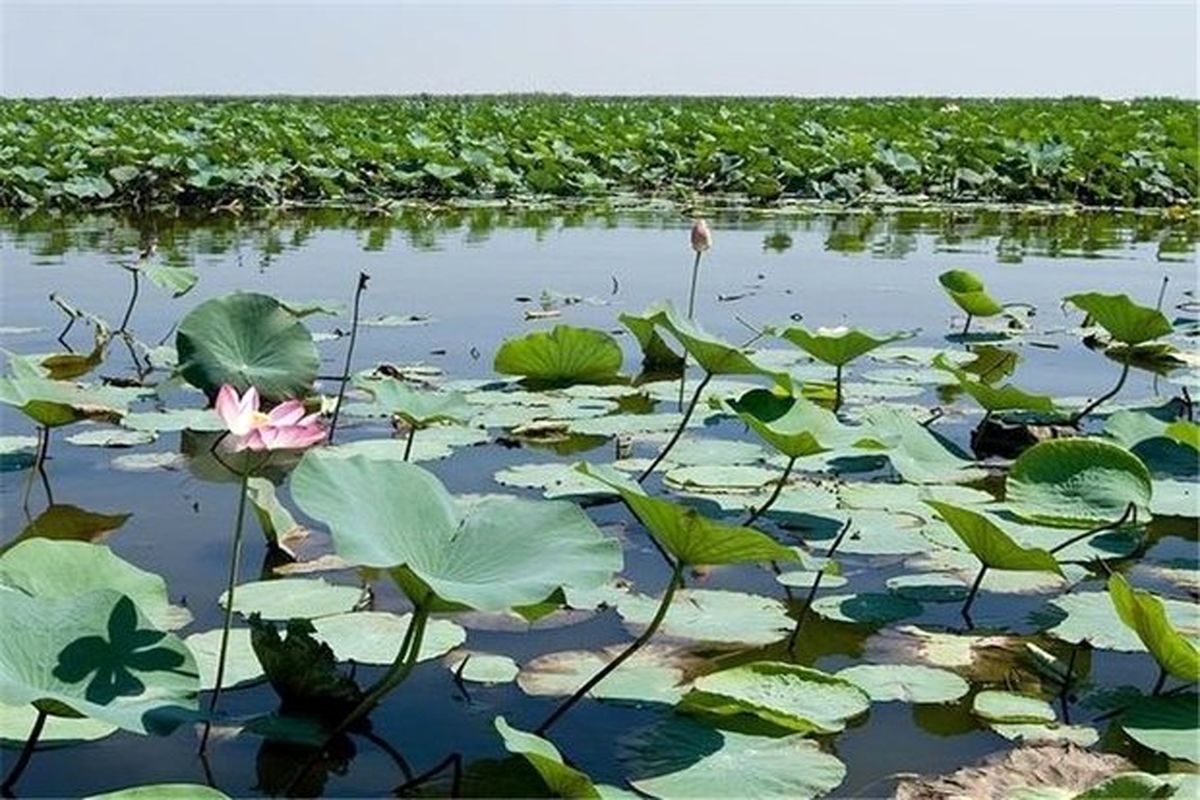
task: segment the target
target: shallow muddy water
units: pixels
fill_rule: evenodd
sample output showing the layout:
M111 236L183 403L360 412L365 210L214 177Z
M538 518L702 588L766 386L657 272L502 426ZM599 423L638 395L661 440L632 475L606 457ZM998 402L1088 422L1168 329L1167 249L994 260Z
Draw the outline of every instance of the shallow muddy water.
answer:
M362 318L398 315L415 324L363 326L354 368L421 363L453 379L493 379L492 357L503 339L562 322L618 332L617 315L669 297L683 304L691 265L686 219L666 212L580 213L477 210L384 217L328 211L201 219L119 219L105 216L0 218L0 347L19 353L53 353L65 318L47 299L53 293L112 322L120 319L129 295L129 276L117 266L153 238L166 262L195 266L197 287L179 300L144 284L130 324L144 342L171 341L173 326L195 304L234 290L263 291L293 301L331 300L348 306L358 271L371 275ZM919 329L907 346L960 349L971 343L946 339L963 320L937 284L937 274L956 267L978 272L995 298L1033 305L1032 330L1009 345L1022 356L1014 378L1023 388L1060 397L1092 397L1112 385L1118 367L1078 342L1078 316L1061 309L1062 296L1079 291L1122 292L1153 306L1167 277L1163 307L1170 319L1194 299L1196 222L1139 215L907 211L776 216L734 212L713 218L714 246L702 263L696 316L710 332L741 343L762 325L855 325L878 331ZM128 472L112 468L114 456L179 450L178 432L132 450L73 446L63 430L52 441L47 471L55 503L131 517L104 540L117 554L166 578L172 600L188 607L195 620L181 635L219 627L235 487L200 480L184 468ZM491 722L498 713L523 729L533 729L556 701L525 695L515 683L458 686L440 659L421 662L410 680L373 713L371 737L360 736L302 790L334 796L383 796L405 780L396 754L419 773L456 751L468 762L506 756ZM251 735L221 737L201 761L193 729L185 726L166 738L117 733L95 742L37 751L16 792L21 796L80 796L138 783L209 782L234 797L281 793L306 751ZM1014 745L976 720L966 699L944 706L881 703L822 745L848 766L836 796L889 795L897 773L941 773ZM519 665L540 654L618 644L630 638L614 609L524 627L471 615L462 620L470 650L510 655ZM550 737L571 762L598 782L624 785L617 741L626 734L671 712L669 707L588 701L562 720ZM613 442L562 455L546 447L512 445L501 430L489 430L491 442L423 463L454 492L539 492L497 485L494 472L515 464L612 460ZM830 672L881 656L874 628L812 618L807 623L797 659ZM620 531L627 557L623 576L635 589L657 597L670 574L624 506L604 504L591 511L596 522ZM979 629L1034 635L1047 594L983 594L974 607ZM1089 679L1098 686L1153 684L1156 669L1147 654L1095 652ZM903 555L842 555L848 592L885 591L885 579L905 573ZM767 568L726 567L689 580L689 585L785 597ZM1155 527L1144 560L1153 563L1195 558L1195 520ZM1181 393L1178 371L1162 377L1135 369L1119 400L1123 405L1158 405ZM21 501L25 472L3 472L0 542L9 542L28 525ZM263 713L277 705L270 685L259 683L226 692L221 711L232 718ZM963 448L977 417L960 401L934 429ZM909 624L958 630L957 603L930 603ZM263 543L251 525L241 580L270 576ZM1139 765L1162 770L1165 760L1108 734L1100 744L1130 755ZM325 377L339 373L347 337L319 343ZM340 441L389 436L388 426L350 418ZM32 436L33 424L11 408L0 407L0 433ZM400 611L406 602L386 580L376 580L374 608ZM878 399L930 407L940 404L935 386ZM119 377L132 371L125 351L115 346L98 374ZM750 440L742 425L726 420L705 427L704 436ZM299 549L303 559L329 552L329 537L317 527ZM348 318L316 315L305 321L315 333L346 331ZM622 335L626 374L636 374L640 357L631 335ZM853 364L851 378L898 366L866 358ZM90 335L81 323L67 337L76 349L87 350ZM779 643L752 651L760 658L786 658ZM559 317L529 320L526 311L561 310ZM1099 712L1075 707L1071 722L1087 721ZM361 666L356 674L364 686L380 669ZM336 582L354 583L353 572L326 574ZM38 490L32 515L44 508Z

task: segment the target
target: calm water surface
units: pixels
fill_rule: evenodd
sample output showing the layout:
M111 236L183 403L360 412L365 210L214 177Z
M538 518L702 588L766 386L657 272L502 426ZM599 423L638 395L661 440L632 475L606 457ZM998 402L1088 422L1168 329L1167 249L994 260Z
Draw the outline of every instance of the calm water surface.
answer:
M64 319L46 299L52 292L111 321L119 320L128 297L129 276L116 266L153 237L167 260L196 265L200 284L179 301L145 285L131 324L144 341L169 340L180 316L204 299L238 289L268 292L288 300L349 300L358 270L371 274L363 315L420 315L426 325L362 328L355 365L424 363L459 378L491 377L491 357L503 338L558 322L615 329L620 311L638 311L660 298L684 299L690 266L685 219L668 213L576 214L479 210L441 214L409 212L393 217L330 212L182 220L36 216L0 220L0 346L18 352L53 352ZM800 316L811 326L849 323L880 330L920 328L915 344L942 347L960 319L935 282L939 272L959 266L980 273L994 297L1034 304L1038 347L1025 343L1016 380L1027 389L1062 396L1093 396L1115 380L1114 363L1078 345L1060 298L1076 290L1123 292L1152 305L1168 277L1164 306L1172 317L1195 289L1195 219L1171 222L1152 215L904 212L780 217L735 212L713 220L715 246L703 264L697 314L708 329L738 342L750 336L745 325L782 324ZM188 606L196 620L183 634L217 627L236 495L231 486L201 482L185 471L119 472L109 466L115 450L71 446L57 433L49 469L55 500L97 512L133 514L107 541L120 556L166 577L173 599ZM437 660L425 663L372 717L375 742L360 737L304 790L336 796L378 796L403 782L390 747L420 772L455 750L469 761L505 755L491 722L501 712L517 727L534 728L553 701L525 696L514 684L460 690ZM96 743L38 752L18 788L23 796L71 796L161 781L211 782L234 797L281 792L302 754L289 746L246 736L219 740L203 764L191 728L162 739L116 734ZM1011 744L975 723L966 702L946 707L882 704L828 745L849 766L842 796L875 796L890 793L893 773L948 771ZM555 728L552 738L563 752L598 781L621 783L614 742L623 733L658 718L665 710L585 702ZM509 630L468 622L470 649L509 654L519 663L543 652L604 646L629 640L614 610L572 624ZM559 459L551 450L491 445L457 451L450 459L424 463L455 492L505 491L491 477L503 465ZM860 659L869 630L818 621L806 629L803 659L831 672ZM645 593L659 594L668 574L622 507L606 506L592 512L598 523L628 523L625 577ZM976 621L1033 630L1024 617L1042 603L1037 597L985 595L976 604ZM1096 654L1091 675L1098 682L1149 684L1154 676L1150 658ZM768 571L745 567L715 571L700 585L782 596ZM846 557L852 590L879 589L901 559ZM19 504L23 474L3 474L1 542L17 536L27 522ZM250 716L275 706L273 690L263 684L226 693L222 710ZM1124 397L1164 401L1180 386L1136 371ZM544 291L583 298L554 321L526 321ZM1194 531L1159 538L1151 553L1161 559L1195 554ZM242 580L255 580L265 552L260 537L250 532ZM954 606L929 604L921 625L959 625ZM320 344L327 375L340 370L346 338ZM2 407L0 421L5 435L32 435L26 418ZM377 608L400 611L404 603L386 583L378 582ZM938 430L961 442L972 422L950 418ZM123 375L130 367L116 347L101 375ZM178 449L178 434L166 434L136 452ZM383 428L361 424L346 429L346 438L379 437ZM314 332L347 327L343 319L311 317ZM612 443L563 460L612 458ZM304 556L325 552L327 538L314 534L304 546ZM635 344L625 335L626 372L636 371ZM88 333L77 327L69 341L86 348ZM725 424L715 434L742 437L740 426ZM1133 753L1146 766L1162 768L1147 753ZM937 403L931 392L913 401ZM363 684L376 670L359 669Z

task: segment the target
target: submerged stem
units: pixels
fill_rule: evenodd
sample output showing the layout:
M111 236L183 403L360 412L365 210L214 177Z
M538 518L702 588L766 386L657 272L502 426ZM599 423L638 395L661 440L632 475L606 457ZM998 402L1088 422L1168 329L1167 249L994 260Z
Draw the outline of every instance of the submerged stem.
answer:
M6 797L11 796L11 790L23 773L35 751L37 743L45 725L48 716L47 712L39 709L36 718L16 763L0 787L0 792Z
M352 317L352 327L335 407L329 430L327 441L332 445L336 431L346 387L350 377L350 370L358 331L361 297L366 288L370 276L364 272L360 272L354 297Z
M47 497L47 502L52 505L53 499L47 475L44 468L48 447L50 432L49 427L44 425L37 428L37 446L34 463L31 467L26 483L23 495L23 510L28 514L31 495L35 474L40 475Z
M234 597L236 582L240 567L243 533L248 490L249 471L242 473L238 506L235 523L233 545L227 584L226 605L219 651L215 681L199 749L200 754L205 753L211 731L212 719L218 705L224 677L229 638L234 610Z
M802 627L805 621L825 573L824 570L819 570L802 607L792 631L789 636L787 648L789 653L793 653ZM832 558L848 533L852 523L852 519L848 518L827 553L827 558Z
M1080 421L1102 404L1119 393L1124 386L1130 370L1131 353L1127 351L1124 358L1122 371L1116 385L1108 392L1092 401L1080 411L1071 417L1070 424L1074 425L1078 425Z
M650 465L638 478L639 483L645 480L658 466L678 441L687 425L700 399L702 392L712 377L712 373L706 372L704 377L698 385L678 427L667 444Z
M128 325L139 295L140 285L140 278L138 269L128 269L132 277L132 288L130 298L121 323L116 333L123 334L128 330Z
M797 456L792 456L786 465L781 476L778 481L773 492L764 504L758 508L752 510L744 525L749 525L753 523L767 511L776 501L780 495L797 460Z
M665 618L674 595L682 583L683 561L677 561L674 566L670 581L654 616L640 636L627 648L597 672L554 710L535 731L536 735L541 736L570 709L582 699L597 685L645 645L649 642Z

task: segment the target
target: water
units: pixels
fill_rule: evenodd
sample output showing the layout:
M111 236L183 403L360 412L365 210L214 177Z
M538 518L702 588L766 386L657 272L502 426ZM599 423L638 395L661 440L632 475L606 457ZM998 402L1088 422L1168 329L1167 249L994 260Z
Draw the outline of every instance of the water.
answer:
M266 291L286 299L349 301L358 270L371 274L362 314L430 317L426 325L362 328L355 365L424 363L462 378L491 376L491 357L503 338L558 322L618 330L616 316L666 297L684 299L690 268L685 219L666 211L512 211L484 208L441 212L407 211L390 216L328 211L200 219L30 216L0 220L1 346L21 353L55 351L63 317L46 299L52 292L111 321L119 320L128 298L129 276L116 266L153 238L167 261L196 265L201 282L179 301L144 285L131 324L145 342L170 341L174 323L201 300L237 289ZM980 273L993 297L1036 305L1037 346L1023 345L1016 381L1026 389L1063 396L1095 396L1116 378L1113 362L1078 345L1060 298L1077 290L1124 292L1153 305L1165 279L1168 316L1195 291L1196 220L1145 215L903 211L866 213L771 215L732 211L713 220L715 247L703 262L697 315L710 330L737 342L750 337L749 328L802 317L809 326L851 323L879 331L920 329L913 344L946 347L945 335L963 322L935 282L943 270L962 267ZM187 605L197 619L184 633L216 627L236 496L231 486L201 482L184 471L118 472L108 464L117 451L70 446L56 433L49 470L55 500L97 512L133 514L107 541L120 556L166 577L173 600ZM392 748L419 773L456 750L468 761L504 756L491 719L502 712L514 726L533 729L554 703L525 696L515 685L471 686L465 698L439 660L425 663L372 717L375 741L356 736L352 749L303 791L338 796L383 795L403 781ZM247 736L217 740L206 764L195 756L195 736L189 728L164 739L117 734L95 743L38 752L18 787L23 796L71 796L160 781L211 782L233 796L279 793L303 756L292 747ZM976 723L963 703L948 708L884 704L827 744L849 767L839 795L886 795L894 772L944 772L1011 745ZM614 742L621 734L659 717L664 710L585 702L554 729L552 739L574 763L598 781L621 783ZM629 639L611 610L571 625L504 631L469 624L468 648L526 659L545 652L600 647ZM455 492L499 491L491 475L504 465L558 459L550 450L491 445L463 450L427 465ZM807 628L802 652L817 666L833 672L860 659L868 631L818 620ZM643 592L658 594L669 574L639 533L630 532L625 577ZM1146 686L1154 677L1150 658L1097 653L1092 677ZM702 585L782 595L766 570L744 567L715 570ZM1041 604L1039 597L987 595L976 603L977 619L1013 623ZM27 523L20 504L23 474L5 472L0 498L5 542ZM251 715L275 707L273 691L264 684L227 692L221 706L230 715ZM853 588L880 588L901 559L847 557ZM526 321L543 290L584 298L554 321ZM1178 386L1135 371L1123 397L1166 400ZM1171 534L1157 541L1150 554L1165 559L1195 552L1193 543ZM243 580L255 578L265 555L260 536L249 535ZM346 338L320 344L325 375L339 372ZM928 606L921 625L959 625L953 606ZM2 407L0 421L5 435L31 435L27 419ZM400 610L404 603L388 584L379 582L377 608ZM621 506L594 510L596 522L634 524ZM952 416L938 429L962 443L972 422ZM129 363L117 348L100 375L124 375ZM379 437L383 429L362 424L347 428L346 438ZM177 434L166 434L140 451L177 450ZM345 328L345 320L311 317L314 332ZM303 556L324 552L327 537L318 533L305 542ZM637 370L636 347L626 335L626 373ZM86 350L88 333L77 325L68 341ZM585 455L595 461L611 459L611 442ZM741 427L725 424L713 433L742 437ZM1138 763L1162 766L1142 751ZM784 657L778 646L759 655ZM377 671L360 669L364 684Z

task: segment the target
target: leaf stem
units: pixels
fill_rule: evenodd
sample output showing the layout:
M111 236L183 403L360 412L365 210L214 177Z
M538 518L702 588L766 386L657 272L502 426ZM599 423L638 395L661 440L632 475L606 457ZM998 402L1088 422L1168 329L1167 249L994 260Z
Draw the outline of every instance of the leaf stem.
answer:
M541 736L570 709L582 699L597 685L645 645L653 636L665 618L677 590L682 584L683 561L677 561L674 566L670 581L654 616L640 636L628 647L598 671L550 714L535 731L536 735Z
M352 327L335 407L327 439L328 444L333 444L346 387L350 377L350 372L358 331L361 297L367 286L370 276L364 272L360 272L354 297L352 317Z
M747 526L753 523L767 511L776 501L780 495L797 460L797 456L792 456L786 465L781 476L777 482L774 491L763 505L756 509L752 510L744 525Z
M796 623L789 637L787 648L789 654L794 653L796 643L802 627L806 619L825 573L824 570L819 570L797 618ZM853 520L848 517L827 553L827 558L831 559L838 549L849 531Z
M835 399L832 411L836 413L839 411L843 401L842 387L843 365L840 364L836 366L835 381Z
M1071 426L1077 426L1082 419L1102 404L1119 393L1123 387L1130 371L1131 351L1127 350L1123 361L1123 367L1117 384L1108 392L1092 401L1080 411L1071 417L1070 422Z
M451 754L434 766L417 776L408 778L405 783L395 788L392 793L397 796L402 796L415 787L426 782L443 771L449 766L452 770L452 779L451 786L448 796L454 798L459 796L462 770L462 755L456 752Z
M1105 523L1095 528L1083 532L1049 549L1049 553L1054 554L1080 541L1097 534L1120 527L1131 517L1136 525L1137 517L1137 509L1135 504L1130 502L1121 516L1117 520Z
M38 709L37 716L24 744L18 759L0 787L0 794L6 797L12 796L11 791L25 770L35 751L37 743L45 725L48 715L45 711Z
M1162 691L1165 685L1168 675L1167 671L1164 667L1160 666L1157 680L1152 689L1151 694L1153 696L1158 696Z
M416 424L410 424L410 426L405 446L403 459L405 462L409 461L413 445L416 429Z
M970 589L969 593L960 611L961 615L967 623L969 629L974 626L969 612L984 578L989 568L985 564L980 570Z
M691 417L700 399L702 392L713 376L712 373L706 372L704 377L698 385L678 427L667 444L650 465L638 478L639 483L643 482L658 466L679 440Z
M965 323L960 335L962 336L966 336L970 329L973 319L973 314L968 313L966 317Z
M53 497L47 474L44 467L48 449L50 430L48 426L43 425L37 427L37 447L34 464L31 466L24 490L22 507L28 516L29 505L35 474L40 475L49 505L53 505Z
M127 306L121 323L116 333L121 334L126 333L135 306L139 295L140 285L140 281L139 270L126 267L132 277L132 288L129 301Z
M199 749L200 754L206 753L212 724L212 718L219 702L225 670L229 639L234 611L234 596L237 577L240 570L244 524L248 490L249 470L241 475L239 500L234 529L234 536L227 584L226 605L219 651L215 681Z

